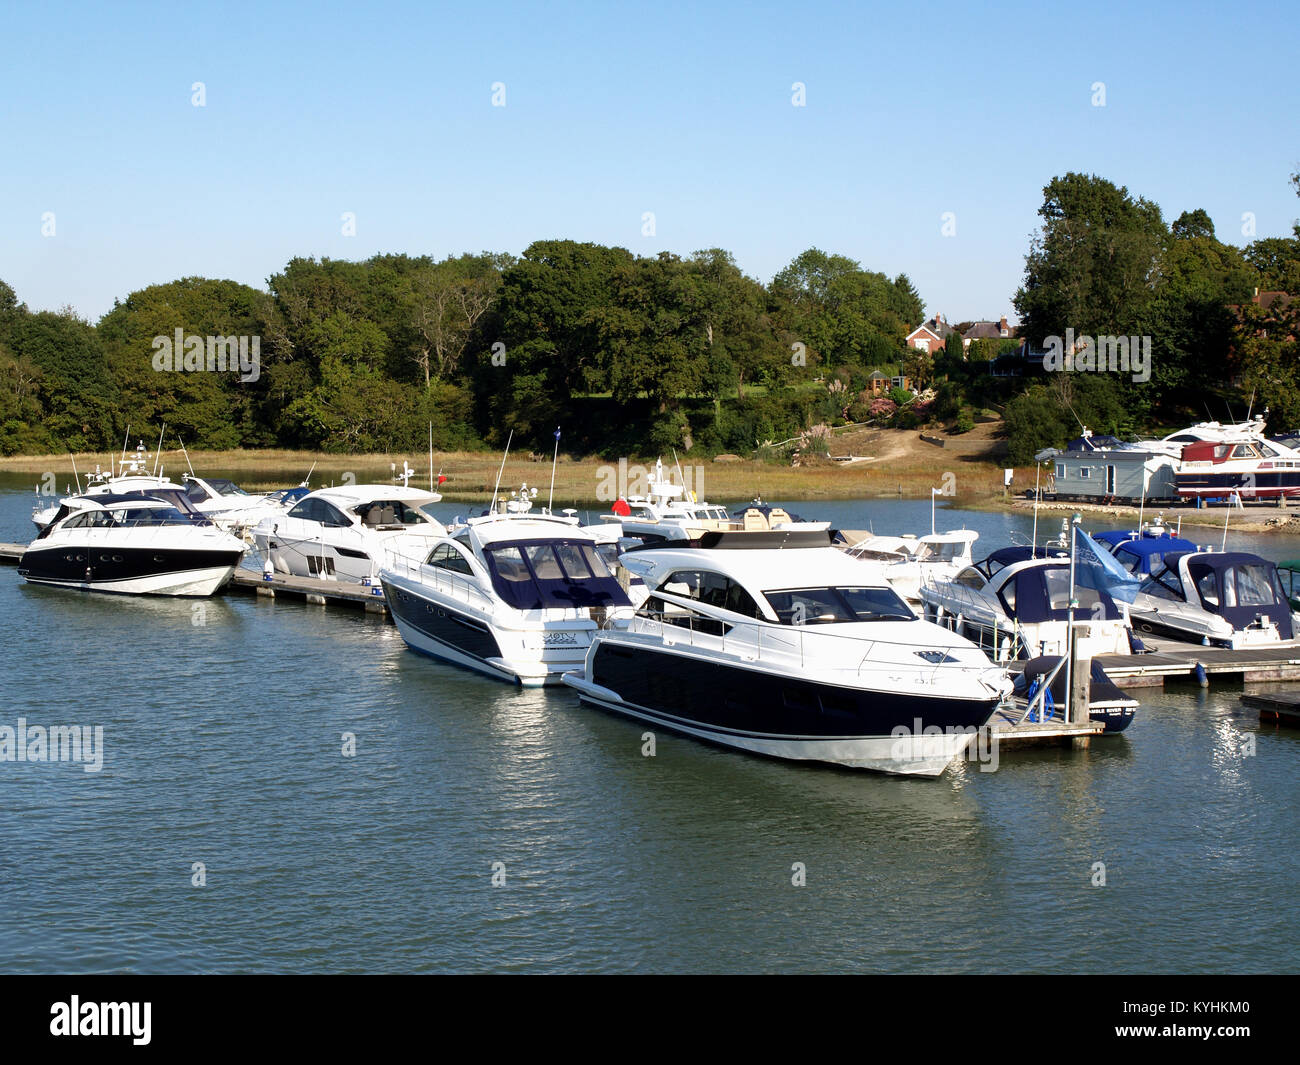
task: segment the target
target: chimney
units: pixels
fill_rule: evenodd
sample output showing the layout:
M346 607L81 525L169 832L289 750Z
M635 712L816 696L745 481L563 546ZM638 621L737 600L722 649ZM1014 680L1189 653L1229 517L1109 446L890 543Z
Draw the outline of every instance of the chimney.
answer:
M1006 316L1002 316L1000 320L999 326L1001 331L1005 331L1008 327Z

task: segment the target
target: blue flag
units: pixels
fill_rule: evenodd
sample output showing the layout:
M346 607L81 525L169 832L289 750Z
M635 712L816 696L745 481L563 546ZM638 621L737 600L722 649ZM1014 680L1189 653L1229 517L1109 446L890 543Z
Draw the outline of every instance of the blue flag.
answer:
M560 427L557 428L554 434L554 437L557 442L560 440L561 434Z
M1075 580L1077 585L1105 592L1113 599L1132 604L1142 582L1141 578L1132 575L1106 550L1095 542L1086 532L1079 527L1076 531L1075 552Z

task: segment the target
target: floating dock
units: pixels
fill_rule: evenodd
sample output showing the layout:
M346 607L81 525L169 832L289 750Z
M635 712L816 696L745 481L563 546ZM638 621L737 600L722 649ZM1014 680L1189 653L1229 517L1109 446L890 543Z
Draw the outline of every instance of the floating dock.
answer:
M1260 693L1249 693L1240 696L1240 701L1243 705L1259 709L1261 722L1269 722L1300 728L1300 694Z
M1150 653L1137 655L1107 655L1096 657L1113 682L1121 688L1162 686L1168 678L1200 682L1197 667L1202 667L1207 683L1214 678L1234 676L1244 683L1300 680L1300 640L1262 647L1239 649L1218 648L1162 640L1159 647Z
M387 608L380 585L364 586L359 583L275 574L268 580L262 572L241 568L237 569L223 590L246 592L269 598L284 596L301 599L309 603L320 605L336 604L362 608L368 612L386 614Z
M0 543L0 563L17 565L26 549L27 545L15 543Z
M1057 709L1055 717L1043 722L1019 721L1020 716L1025 712L1025 706L1018 704L996 710L986 725L1000 747L1012 747L1038 745L1066 745L1076 748L1088 748L1092 737L1100 735L1106 730L1104 724L1090 720L1073 723L1064 720L1061 710ZM975 758L978 743L967 750L967 759Z

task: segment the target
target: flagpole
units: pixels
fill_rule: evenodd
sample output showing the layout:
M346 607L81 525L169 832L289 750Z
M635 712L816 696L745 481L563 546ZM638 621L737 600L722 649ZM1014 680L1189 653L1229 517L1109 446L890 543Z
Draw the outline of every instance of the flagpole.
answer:
M1070 584L1065 655L1065 724L1072 724L1073 710L1071 706L1072 688L1072 666L1074 631L1074 612L1076 601L1075 581L1076 567L1077 521L1071 521Z
M1036 478L1033 517L1033 531L1031 541L1031 547L1036 549L1036 534L1040 496L1039 488L1041 473L1041 463L1036 461Z

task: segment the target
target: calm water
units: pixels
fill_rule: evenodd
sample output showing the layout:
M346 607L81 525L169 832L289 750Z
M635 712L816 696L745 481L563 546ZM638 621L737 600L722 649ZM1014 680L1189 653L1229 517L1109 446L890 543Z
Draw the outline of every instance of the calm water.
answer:
M659 734L656 758L641 757L641 727L580 706L569 692L520 691L413 655L385 622L352 612L230 595L201 604L103 597L28 587L0 568L0 614L5 620L1 723L102 725L106 755L99 774L68 764L0 762L0 956L7 971L990 971L1296 971L1300 955L1290 914L1300 902L1300 862L1293 838L1300 799L1300 732L1261 727L1230 687L1149 692L1130 732L1083 751L1004 752L997 773L959 764L936 781L913 781L763 761ZM802 513L880 532L928 530L929 503L794 504ZM0 482L0 540L30 539L31 477ZM939 528L967 523L992 548L1029 524L1018 516L950 513ZM1296 539L1233 537L1232 544L1278 558L1300 555ZM1092 863L1105 862L1107 886L1091 887ZM805 865L807 886L791 886L793 863ZM206 887L191 886L194 862L206 866ZM346 732L356 735L355 757L341 754ZM505 886L492 886L494 863L504 863Z

